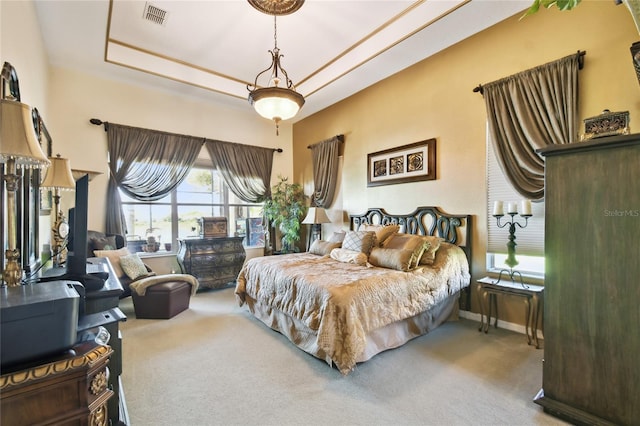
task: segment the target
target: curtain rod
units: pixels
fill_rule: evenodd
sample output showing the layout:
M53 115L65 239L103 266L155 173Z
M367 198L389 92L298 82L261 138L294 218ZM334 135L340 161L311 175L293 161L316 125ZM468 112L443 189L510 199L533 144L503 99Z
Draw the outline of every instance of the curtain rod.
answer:
M97 125L104 125L104 128L105 132L108 131L109 122L103 121L99 119L95 118L92 118L88 121L92 124ZM273 148L273 150L279 153L280 153L284 152L282 148ZM204 141L207 138L203 138ZM169 133L167 132L162 132L165 133Z
M339 135L333 136L339 140L339 142L343 143L344 141L344 136L345 135L341 134ZM313 145L310 145L306 147L309 149L311 149Z
M578 61L579 65L579 69L583 69L584 65L584 56L586 55L586 51L576 51L579 56ZM483 94L483 88L481 84L478 85L478 86L473 89L473 92Z

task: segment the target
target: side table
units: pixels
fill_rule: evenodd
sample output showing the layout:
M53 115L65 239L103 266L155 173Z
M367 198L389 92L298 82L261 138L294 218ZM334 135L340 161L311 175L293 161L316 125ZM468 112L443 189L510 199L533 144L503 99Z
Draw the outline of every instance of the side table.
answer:
M528 345L535 343L535 348L540 349L538 337L538 325L542 322L541 305L544 293L544 287L542 286L505 280L498 282L495 278L485 277L477 281L477 291L481 313L481 324L478 330L487 333L491 322L491 318L495 311L495 319L494 326L497 328L498 319L497 296L502 294L523 297L525 305L525 328Z

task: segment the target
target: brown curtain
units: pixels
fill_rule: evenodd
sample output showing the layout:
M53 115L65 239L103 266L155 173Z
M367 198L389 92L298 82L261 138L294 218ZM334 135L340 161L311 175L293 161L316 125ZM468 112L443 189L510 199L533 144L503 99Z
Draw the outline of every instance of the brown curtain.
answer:
M155 201L167 195L182 182L189 172L201 149L204 139L200 138L108 123L105 127L107 134L110 176L108 192L106 233L126 235L126 227L122 211L121 201L118 189L134 199L142 201Z
M314 191L311 198L311 205L324 208L329 208L334 199L338 176L338 167L339 145L342 140L342 136L336 136L315 144L309 147L312 153L312 157L314 184Z
M213 165L222 175L225 182L236 196L246 202L257 203L262 202L269 198L271 194L270 183L272 171L274 149L213 140L205 140L205 146L212 160Z
M481 87L484 96L487 112L490 136L498 162L503 172L518 193L528 199L541 200L544 196L544 160L535 151L548 145L572 143L578 140L578 74L581 53L566 57L485 85Z

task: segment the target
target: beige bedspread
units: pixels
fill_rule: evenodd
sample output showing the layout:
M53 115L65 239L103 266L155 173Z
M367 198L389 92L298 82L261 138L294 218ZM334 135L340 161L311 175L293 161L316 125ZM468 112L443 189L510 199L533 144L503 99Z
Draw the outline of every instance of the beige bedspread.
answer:
M422 267L412 272L404 272L383 268L362 266L339 262L330 258L304 253L253 258L246 262L238 277L235 293L240 305L244 305L245 295L301 321L312 330L317 331L317 344L333 361L344 375L354 368L359 354L364 350L367 332L421 313L469 284L470 280L469 269L465 254L459 247L445 243L438 251L434 265Z

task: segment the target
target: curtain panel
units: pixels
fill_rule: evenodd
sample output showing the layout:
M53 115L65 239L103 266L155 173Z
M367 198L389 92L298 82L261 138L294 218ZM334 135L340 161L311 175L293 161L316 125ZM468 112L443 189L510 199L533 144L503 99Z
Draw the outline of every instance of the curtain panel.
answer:
M108 148L110 177L107 196L107 215L106 232L126 235L126 227L118 188L132 198L141 201L153 201L163 198L179 185L186 177L198 156L204 141L203 138L182 135L109 123L106 128Z
M578 53L502 79L485 85L481 87L487 110L489 133L498 162L504 174L520 195L528 199L539 200L544 199L544 159L534 151L549 145L571 143L578 140L578 74L581 53Z
M273 164L273 154L276 150L271 148L267 148L213 140L205 140L205 146L211 158L213 165L222 175L225 182L233 193L243 201L253 203L261 203L271 196L270 184Z
M333 202L337 185L339 160L339 145L342 140L343 136L336 136L310 146L312 157L314 184L314 191L311 197L311 206L315 206L325 208L329 208Z

